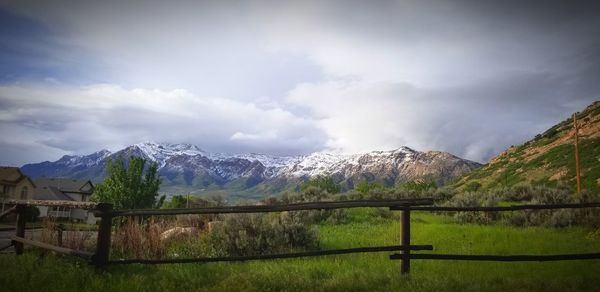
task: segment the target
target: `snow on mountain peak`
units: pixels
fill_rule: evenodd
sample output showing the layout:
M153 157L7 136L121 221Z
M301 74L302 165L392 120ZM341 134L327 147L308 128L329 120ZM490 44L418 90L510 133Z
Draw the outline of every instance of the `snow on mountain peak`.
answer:
M286 165L282 171L296 177L307 176L327 175L340 172L348 168L359 168L384 162L389 164L406 162L412 160L414 155L419 152L407 147L402 147L394 150L382 151L375 151L351 154L332 152L316 152L309 155L299 157L297 162Z
M155 143L157 142L146 141L148 142L137 143L133 145L141 151L149 158L159 164L159 167L163 167L168 159L173 156L182 155L194 156L195 155L206 155L206 152L194 145L190 144Z
M412 179L425 175L433 175L441 182L475 168L478 164L449 155L441 155L430 152L424 153L405 147L384 151L375 151L351 154L334 152L318 152L306 155L290 156L277 156L257 153L237 154L214 153L206 152L192 144L181 144L144 142L135 144L114 153L104 150L85 156L65 156L57 161L25 165L21 168L34 177L49 176L60 176L93 179L101 179L106 159L125 156L139 156L157 163L161 175L172 184L181 184L183 179L186 185L191 186L198 182L213 184L223 187L227 183L239 178L249 178L243 182L246 187L280 178L300 179L322 175L330 175L338 180L343 179L364 179L368 177L382 179Z
M176 156L195 156L200 155L214 161L224 161L234 159L244 159L250 161L259 161L267 170L267 176L288 175L297 177L323 175L339 172L349 167L358 168L383 162L390 163L400 163L410 161L419 152L404 146L393 150L364 152L351 154L334 152L316 152L308 155L290 156L278 156L255 153L238 154L210 153L205 151L193 144L159 143L151 141L146 141L130 146L138 149L142 155L157 163L160 168L164 167L170 158ZM96 160L101 160L112 154L108 151L104 150L92 154ZM72 160L79 157L68 157Z

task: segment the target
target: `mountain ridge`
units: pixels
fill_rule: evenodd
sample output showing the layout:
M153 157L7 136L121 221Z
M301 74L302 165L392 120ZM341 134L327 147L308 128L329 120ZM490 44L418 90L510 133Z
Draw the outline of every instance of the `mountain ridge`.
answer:
M482 189L489 189L509 187L522 183L527 183L554 187L561 183L575 190L575 155L573 118L571 117L560 122L521 145L513 146L491 159L488 163L459 179L453 186L460 190L474 188L467 185L477 186ZM582 185L582 189L594 192L600 192L600 101L596 101L577 114L578 126L580 163Z
M317 152L306 155L290 156L281 156L253 153L234 154L212 153L203 150L196 145L148 142L134 144L115 152L104 150L81 156L66 155L54 162L48 161L23 165L21 169L28 175L34 178L46 176L88 179L98 182L103 178L107 159L132 156L141 157L158 164L159 174L163 179L164 190L222 190L243 191L252 189L257 192L274 193L292 189L306 179L322 175L331 177L345 189L351 189L359 180L379 181L387 185L393 185L399 182L428 178L442 185L480 166L479 163L463 159L446 152L436 151L421 152L404 146L393 150L346 154L327 152Z

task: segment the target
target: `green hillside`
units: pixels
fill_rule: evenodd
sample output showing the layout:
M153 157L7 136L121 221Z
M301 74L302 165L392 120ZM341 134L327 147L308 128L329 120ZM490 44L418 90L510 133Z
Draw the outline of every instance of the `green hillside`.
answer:
M460 190L478 188L483 190L513 186L520 183L529 183L539 185L555 186L559 184L565 184L575 189L576 183L574 131L572 118L568 118L527 142L521 145L512 147L491 160L488 164L462 177L454 186ZM582 190L596 193L600 192L600 101L596 101L577 115L579 127L579 146L582 186Z

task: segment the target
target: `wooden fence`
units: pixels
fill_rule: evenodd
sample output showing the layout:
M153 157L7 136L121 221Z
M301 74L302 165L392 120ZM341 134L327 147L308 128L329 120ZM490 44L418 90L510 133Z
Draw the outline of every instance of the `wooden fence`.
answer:
M157 209L113 210L112 204L85 202L50 201L11 201L12 207L0 215L0 219L13 212L17 213L15 233L9 246L0 247L0 250L13 246L17 255L23 253L24 244L65 254L75 255L87 259L97 267L102 267L112 264L130 264L134 263L149 264L224 262L292 258L359 253L386 252L400 251L400 253L390 255L391 260L401 260L401 274L409 273L411 260L429 259L434 260L502 261L548 261L600 259L600 252L596 253L545 255L469 255L447 254L425 254L411 253L411 251L424 251L433 250L433 245L411 245L410 219L411 211L450 212L499 212L503 211L595 208L600 207L600 202L576 204L532 205L522 205L499 207L451 207L433 206L433 200L425 199L340 201L300 203L280 205L263 205L173 209ZM263 213L288 211L342 209L360 207L385 207L395 211L401 211L401 245L350 248L346 249L323 250L278 254L226 257L204 257L173 259L140 259L110 260L110 253L113 219L117 217L142 216L157 216L187 214ZM95 216L100 217L95 253L91 253L48 244L31 240L25 238L26 206L41 206L57 206L94 210Z

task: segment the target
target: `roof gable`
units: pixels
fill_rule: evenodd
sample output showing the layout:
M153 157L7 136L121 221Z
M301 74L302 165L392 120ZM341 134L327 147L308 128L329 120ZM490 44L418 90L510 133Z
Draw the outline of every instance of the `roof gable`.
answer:
M29 177L24 175L18 167L9 167L4 166L0 167L0 183L5 184L9 184L14 185L18 183L22 180L25 179L29 181L33 186L34 187L36 187L36 185Z
M94 186L88 179L87 181L81 180L62 178L52 178L44 177L36 180L36 184L37 184L39 188L47 187L52 187L62 192L69 193L78 193L84 195L91 195L94 190Z

